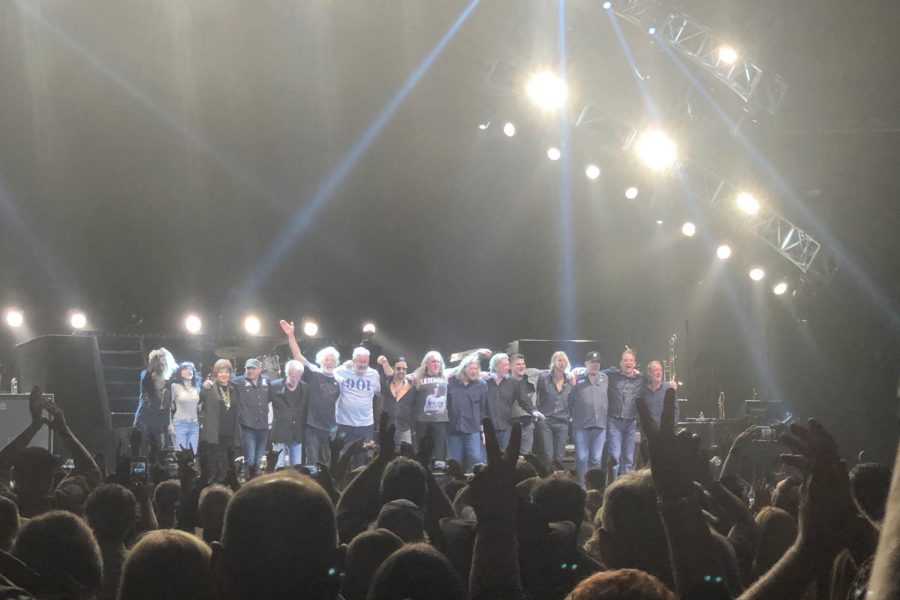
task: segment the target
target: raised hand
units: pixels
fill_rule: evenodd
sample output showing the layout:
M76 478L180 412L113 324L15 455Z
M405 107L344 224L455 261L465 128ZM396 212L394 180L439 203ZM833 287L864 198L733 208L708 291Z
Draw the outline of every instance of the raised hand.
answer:
M46 403L43 398L40 387L34 386L30 392L29 401L29 410L32 418L32 422L35 423L42 421L42 412L45 407Z
M396 454L395 434L396 430L395 425L389 423L389 414L385 411L380 414L379 422L378 441L378 450L376 458L388 462L393 459Z
M506 451L502 454L491 419L486 417L482 420L484 430L487 464L480 472L475 475L470 485L471 493L471 503L476 513L479 527L486 525L507 524L514 524L517 510L516 479L516 465L518 460L521 438L521 425L514 423Z
M384 366L388 363L388 359L383 355L379 355L377 359L377 363L380 365Z
M782 439L790 447L792 454L782 456L782 461L802 470L804 479L800 494L798 545L805 550L824 559L831 559L843 546L842 526L848 522L853 512L846 464L840 459L837 445L832 435L813 419L809 419L808 429L793 423Z
M269 449L266 453L266 470L269 474L275 471L275 467L278 461L282 451L282 449L274 450L276 449Z
M290 336L294 336L295 332L295 327L293 321L289 322L285 320L280 320L279 324L282 330L286 335Z
M740 451L746 450L754 440L759 439L761 430L759 426L754 425L737 435L732 444L732 449L736 449Z
M651 472L658 496L662 499L675 500L692 495L694 476L692 465L696 464L695 452L690 436L677 437L674 430L675 390L669 389L665 393L664 406L659 425L654 421L644 398L637 398L637 408L644 433L648 440L648 448L650 456Z
M57 405L49 402L44 404L44 408L52 417L52 421L51 426L57 433L62 434L68 431L68 427L63 410Z

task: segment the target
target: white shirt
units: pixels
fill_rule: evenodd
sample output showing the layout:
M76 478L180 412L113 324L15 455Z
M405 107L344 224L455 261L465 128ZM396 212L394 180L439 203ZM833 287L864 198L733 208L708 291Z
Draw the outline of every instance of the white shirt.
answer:
M340 394L335 411L337 424L356 427L369 426L374 425L374 411L373 407L375 394L380 394L381 390L379 373L374 369L369 368L363 373L340 366L334 370L335 379L340 384Z

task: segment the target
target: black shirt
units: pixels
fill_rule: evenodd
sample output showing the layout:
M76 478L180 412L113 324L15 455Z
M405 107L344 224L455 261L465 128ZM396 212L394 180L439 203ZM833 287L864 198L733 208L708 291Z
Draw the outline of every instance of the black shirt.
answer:
M335 409L340 392L340 386L333 376L306 368L302 377L302 381L307 384L309 389L307 419L307 425L321 430L331 431L336 428Z
M449 380L447 392L448 398L449 431L454 432L471 434L480 432L481 422L485 414L487 387L484 381L480 380L464 384L458 381L455 376Z
M288 443L303 442L306 422L308 398L308 384L300 382L294 390L289 390L284 379L273 381L272 386L275 391L273 395L273 420L270 432L269 440L274 443Z

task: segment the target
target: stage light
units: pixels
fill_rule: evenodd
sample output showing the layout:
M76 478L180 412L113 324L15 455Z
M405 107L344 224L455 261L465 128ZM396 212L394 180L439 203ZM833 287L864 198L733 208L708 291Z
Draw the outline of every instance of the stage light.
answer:
M648 28L648 34L651 35L655 35L656 33L656 28L653 26L652 26Z
M70 312L70 324L73 329L78 330L84 329L86 327L87 323L86 315L81 311L76 311Z
M749 272L749 277L754 281L761 281L765 276L765 272L762 268L758 267L753 267Z
M727 244L722 244L717 248L716 253L718 258L723 260L727 259L731 256L732 252L731 247Z
M477 124L478 129L483 131L488 129L490 126L490 121L484 121Z
M365 334L372 335L376 333L376 325L372 322L366 322L362 327L362 332Z
M247 333L251 335L256 335L260 333L261 327L261 323L258 317L252 315L248 315L244 320L244 328Z
M555 161L559 160L561 156L561 152L558 148L554 147L550 147L547 151L547 156L551 161Z
M659 225L663 225L664 223L664 221L660 219L658 219L657 221L656 219L656 224Z
M718 53L719 62L728 65L732 65L737 61L738 57L737 53L735 49L727 45L719 46Z
M531 76L528 81L526 88L527 93L531 100L541 108L545 110L555 110L561 107L566 101L568 97L568 91L566 83L560 77L549 71L542 71Z
M775 295L782 295L786 293L788 286L786 282L782 281L776 283L772 290Z
M630 200L633 200L637 198L639 191L637 187L628 187L625 192L625 197Z
M507 137L511 137L515 135L516 131L515 125L508 121L503 127L503 132Z
M22 311L15 308L11 308L6 310L5 318L6 322L10 327L17 328L23 325L24 321L24 315Z
M596 180L600 176L601 172L600 168L596 165L590 164L586 167L585 173L588 178L592 180Z
M187 331L192 334L196 334L200 332L202 328L202 320L196 315L192 314L185 317L184 325Z
M610 9L612 5L611 2L607 1L603 3L602 6L604 9L608 10Z
M308 319L303 322L303 332L306 337L315 337L319 331L319 326L314 320Z
M747 192L740 192L736 198L736 204L741 211L749 215L755 214L759 211L760 205L757 199L751 194Z
M687 237L693 237L696 232L696 227L694 223L688 221L683 224L681 230L683 234Z
M651 129L643 132L639 135L635 143L635 152L642 162L655 171L663 171L673 166L676 159L676 144L661 131L656 129Z

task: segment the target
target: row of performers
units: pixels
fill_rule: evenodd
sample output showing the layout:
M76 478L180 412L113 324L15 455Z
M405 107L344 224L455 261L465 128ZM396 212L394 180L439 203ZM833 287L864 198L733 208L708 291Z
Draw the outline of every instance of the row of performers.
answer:
M632 470L637 426L636 398L643 397L658 422L665 392L676 383L663 381L662 364L652 360L643 374L636 368L637 356L631 348L623 351L618 366L602 369L600 352L590 351L584 358L584 367L573 369L567 354L555 351L546 371L527 369L525 357L481 350L463 359L456 368L447 368L439 351L429 351L412 373L407 358L376 358L380 369L371 368L369 351L361 347L354 349L351 360L341 363L338 351L331 346L319 350L313 362L302 354L295 338L293 322L280 321L295 359L286 362L283 378L270 381L255 358L246 360L243 374L235 378L231 362L223 358L214 364L212 377L201 384L199 374L191 362L178 363L163 347L150 353L148 367L141 375L141 395L134 425L163 447L169 436L175 448L198 448L209 455L215 478L225 477L227 448L242 447L248 477L258 467L268 443L281 450L280 463L301 464L330 463L331 438L374 440L377 415L385 410L396 429L396 441L414 444L430 427L435 440L435 460L456 459L468 473L483 457L481 418L491 416L502 448L506 445L513 422L522 424L522 454L537 451L546 464L562 460L570 435L575 447L576 467L580 480L588 468L600 466L604 449L617 463L612 476ZM479 360L490 356L489 372L482 373Z

